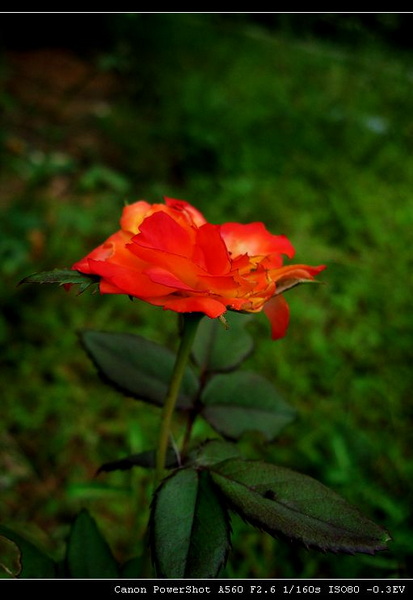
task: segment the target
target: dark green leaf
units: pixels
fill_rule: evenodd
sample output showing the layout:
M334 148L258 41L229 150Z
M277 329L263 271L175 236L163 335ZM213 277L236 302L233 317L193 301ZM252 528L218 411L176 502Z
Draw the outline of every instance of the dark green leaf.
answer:
M246 432L257 431L263 434L268 441L273 440L285 426L293 420L295 416L293 409L280 397L277 391L269 381L259 375L244 371L216 376L212 378L205 388L201 398L204 405L201 413L214 429L229 439L238 439Z
M6 527L0 525L0 535L12 541L19 548L21 569L18 578L56 578L56 563L46 554L39 549L33 544L15 532Z
M144 558L140 556L138 557L134 557L130 559L122 565L121 570L120 577L127 579L134 579L143 577L142 573L144 568Z
M209 440L203 443L198 449L196 461L197 465L202 466L209 466L221 462L230 458L239 457L239 452L236 446L232 443L217 439Z
M76 284L80 286L79 293L83 292L91 286L98 283L100 278L94 275L87 275L75 270L67 269L53 269L55 270L36 273L31 275L21 280L19 284L30 283L35 283L42 284L49 283L63 285L72 284Z
M386 543L391 539L386 531L362 515L357 508L353 507L337 494L314 479L291 470L262 462L250 461L234 458L215 465L210 471L213 479L226 497L233 509L249 522L274 536L280 534L299 541L310 547L314 547L324 551L374 554L375 551L386 549Z
M138 466L146 468L154 468L156 461L156 452L153 450L138 453L118 460L103 464L98 470L97 473L114 471L115 470L128 470L135 466ZM166 464L166 468L173 468L178 466L176 454L172 448L169 448L167 453Z
M86 510L82 510L77 517L72 526L69 536L66 555L66 564L69 577L74 578L115 578L119 577L119 568L112 554L108 544L99 530L95 521Z
M151 545L158 576L170 578L212 578L217 576L226 559L229 549L229 520L228 515L215 491L207 472L200 472L190 469L183 469L177 471L165 480L157 490L152 507L151 518Z
M137 399L149 402L161 406L165 399L175 360L175 355L166 348L139 336L128 334L93 331L86 331L81 334L81 339L85 349L97 368L103 380L125 393ZM190 408L198 387L198 383L192 371L188 367L184 375L180 393L177 402L177 407L183 409Z
M17 578L21 570L20 553L18 546L10 540L0 535L0 579L5 578Z
M221 321L217 319L204 319L200 324L194 343L192 352L194 360L201 368L203 372L225 372L230 371L238 367L251 353L253 349L253 340L249 333L244 329L251 316L233 312L228 314L228 327L225 327Z

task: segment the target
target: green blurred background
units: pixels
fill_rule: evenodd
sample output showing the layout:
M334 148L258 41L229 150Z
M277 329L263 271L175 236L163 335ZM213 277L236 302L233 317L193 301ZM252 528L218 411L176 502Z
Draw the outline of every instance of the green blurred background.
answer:
M81 507L88 507L121 561L140 552L150 501L151 474L140 469L94 476L100 464L151 447L157 431L158 412L104 387L78 344L77 330L89 328L138 333L175 348L175 315L122 297L77 296L52 286L15 286L24 277L39 270L70 266L116 230L123 203L143 199L157 203L164 195L191 201L212 223L263 221L273 233L287 235L296 248L295 262L328 265L323 286L304 286L288 294L291 311L290 333L281 341L271 342L265 316L257 315L250 326L258 347L245 366L268 376L298 412L298 418L269 446L252 434L240 444L245 456L269 460L310 474L338 492L393 535L390 550L372 557L322 554L275 540L233 517L233 548L224 577L411 577L413 541L412 504L412 351L413 99L413 14L97 14L1 15L0 103L2 107L0 197L1 406L0 457L1 522L23 533L54 556L60 556L71 521ZM16 567L15 548L3 541L1 548L2 577Z

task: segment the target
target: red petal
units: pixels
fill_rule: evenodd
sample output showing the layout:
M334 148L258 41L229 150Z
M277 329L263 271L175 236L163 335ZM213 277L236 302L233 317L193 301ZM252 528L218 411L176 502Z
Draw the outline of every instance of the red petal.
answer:
M206 220L202 213L186 201L180 200L164 197L164 200L167 207L179 212L184 213L189 220L195 225L199 227L206 223Z
M229 251L235 256L246 253L250 256L260 256L274 254L284 254L291 258L294 256L294 248L288 239L282 235L272 235L261 222L246 224L226 223L221 226L222 235Z
M140 227L140 233L133 237L132 242L136 245L182 256L187 256L191 253L192 247L192 240L189 231L180 226L174 219L164 212L157 212L145 219Z
M222 275L227 274L230 270L231 264L227 248L221 236L219 226L207 223L197 230L194 251L193 260L207 272L213 275Z
M122 231L119 231L110 236L107 240L92 251L85 257L73 265L72 269L78 270L87 274L93 273L90 269L89 259L96 261L105 261L116 262L123 264L133 259L125 245L130 241L131 236Z
M226 306L220 302L212 298L205 297L199 296L201 297L187 297L167 299L163 298L155 299L157 298L148 299L147 301L153 304L161 306L166 310L170 310L181 313L192 312L201 312L211 318L216 318L226 312Z
M271 326L272 339L275 340L282 338L286 333L289 322L289 307L287 302L283 296L276 296L264 304L263 310L269 319Z
M146 275L140 272L140 271L101 261L89 260L90 269L89 272L98 275L102 278L100 284L100 289L102 293L122 293L144 299L151 296L157 296L170 293L170 288L154 282ZM110 291L115 289L120 291Z
M134 234L138 233L139 227L145 218L154 211L154 208L160 205L152 205L145 201L140 201L127 205L126 205L123 210L120 222L122 230Z
M161 267L148 267L144 272L153 282L181 291L183 290L192 292L197 291L195 288L187 284L175 275L169 271Z
M192 262L188 257L175 254L156 249L149 248L133 243L128 245L129 251L144 263L143 270L150 272L151 269L159 270L159 273L163 272L167 272L188 286L194 289L198 289L202 281L199 276L204 273L199 266Z
M282 288L284 283L289 283L288 287L292 287L295 280L295 284L306 281L310 281L314 279L314 276L326 268L326 266L322 265L315 267L297 264L298 265L290 265L269 271L270 279L276 283L277 287Z

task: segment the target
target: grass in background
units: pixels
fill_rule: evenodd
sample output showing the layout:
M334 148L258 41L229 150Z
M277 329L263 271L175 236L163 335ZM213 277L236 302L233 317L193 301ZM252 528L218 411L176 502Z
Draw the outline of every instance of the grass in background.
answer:
M323 285L298 288L288 297L292 315L289 333L282 341L271 343L266 319L259 314L251 324L258 347L246 366L269 376L298 412L299 418L264 453L265 458L310 474L334 489L391 532L391 551L374 557L325 555L286 545L234 520L234 549L225 573L230 577L410 577L412 558L411 360L412 356L411 282L413 206L411 55L371 44L352 47L267 32L259 25L204 15L122 15L113 20L111 44L93 54L76 54L65 47L2 53L0 101L7 119L1 133L1 218L0 261L2 272L0 336L2 343L3 431L0 435L1 521L31 536L57 554L74 513L88 505L120 557L127 558L140 548L148 512L136 514L136 507L149 502L150 474L140 470L93 477L101 463L150 447L157 434L157 413L102 386L79 346L75 331L86 328L131 331L174 346L175 315L124 298L69 294L46 285L15 288L19 279L35 271L71 265L115 230L123 203L141 198L157 203L163 195L185 199L197 206L211 222L262 220L273 233L285 233L297 248L295 262L328 265ZM241 443L246 456L262 457L260 441L251 435Z

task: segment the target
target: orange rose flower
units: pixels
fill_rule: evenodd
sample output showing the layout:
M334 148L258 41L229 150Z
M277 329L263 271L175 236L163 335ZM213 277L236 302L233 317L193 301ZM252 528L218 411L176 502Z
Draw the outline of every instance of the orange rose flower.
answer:
M122 228L84 258L73 265L73 270L100 276L100 293L125 294L179 313L200 312L212 318L220 317L228 310L256 313L263 310L270 320L273 340L285 336L289 318L288 304L280 294L301 282L311 280L326 267L301 265L283 266L282 255L292 258L294 250L287 237L273 235L259 222L249 224L227 223L219 226L208 223L200 212L185 201L165 198L165 204L150 204L145 201L136 202L124 208L120 224Z

